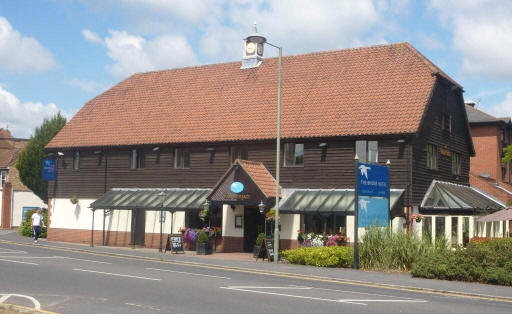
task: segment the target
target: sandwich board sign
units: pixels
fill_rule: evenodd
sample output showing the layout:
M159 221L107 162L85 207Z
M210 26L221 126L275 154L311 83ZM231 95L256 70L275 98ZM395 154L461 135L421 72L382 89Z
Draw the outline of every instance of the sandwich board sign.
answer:
M166 245L165 252L170 251L175 253L182 252L184 253L183 247L183 243L181 234L169 234L168 237Z

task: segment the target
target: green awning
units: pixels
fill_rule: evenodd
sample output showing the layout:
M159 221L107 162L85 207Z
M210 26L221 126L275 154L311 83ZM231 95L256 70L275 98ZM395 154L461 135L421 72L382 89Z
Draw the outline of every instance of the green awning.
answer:
M89 208L96 209L123 209L127 210L132 209L159 210L181 211L188 210L195 210L202 209L210 189L187 189L183 188L163 189L120 189L113 189L102 196L91 204Z
M280 207L280 212L285 214L300 213L328 213L349 214L353 214L354 210L354 189L297 189L292 192L283 202ZM390 208L392 209L402 195L404 191L403 189L392 189L391 192Z
M434 180L427 191L421 205L421 209L434 210L487 210L494 211L504 208L504 204L488 195L472 187L451 183Z

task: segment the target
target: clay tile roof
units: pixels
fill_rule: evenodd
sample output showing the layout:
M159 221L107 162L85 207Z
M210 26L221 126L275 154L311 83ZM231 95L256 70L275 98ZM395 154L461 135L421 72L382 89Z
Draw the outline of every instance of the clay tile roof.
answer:
M22 150L20 149L13 149L3 150L4 149L0 150L0 168L7 168L13 164L15 162L19 152Z
M257 162L238 159L234 162L239 164L247 173L256 184L267 197L276 197L276 183L275 179L261 162Z
M0 138L12 138L12 135L8 129L0 128Z
M260 67L251 69L240 69L241 62L234 62L135 74L88 102L52 140L46 148L92 147L176 143L254 140L275 139L277 84L277 58L264 59ZM411 134L417 131L437 77L442 77L458 86L455 82L408 43L385 45L288 56L283 57L282 110L282 138L291 138L370 135L375 134Z

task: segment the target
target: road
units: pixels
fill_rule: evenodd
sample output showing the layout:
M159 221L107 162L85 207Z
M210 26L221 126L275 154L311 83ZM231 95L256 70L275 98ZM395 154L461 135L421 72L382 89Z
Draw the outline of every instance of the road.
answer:
M34 245L0 243L0 302L13 303L35 308L40 304L41 309L62 313L294 313L465 313L512 313L512 303L473 298L426 293L365 285L314 280L244 271L211 265L195 265L191 263L142 260L62 250L52 250Z

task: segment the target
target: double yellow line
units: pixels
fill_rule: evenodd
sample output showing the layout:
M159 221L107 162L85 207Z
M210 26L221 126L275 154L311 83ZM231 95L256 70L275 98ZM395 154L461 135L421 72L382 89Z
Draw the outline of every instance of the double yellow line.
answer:
M178 261L168 261L156 258L104 252L94 252L89 250L43 245L37 245L37 247L58 251L70 252L98 256L105 256L129 260L148 261L162 264L186 266L207 269L224 270L234 272L244 273L294 279L298 279L310 281L331 283L383 289L424 294L448 296L462 298L499 302L512 303L512 298L508 297L477 294L453 291L426 288L377 283L345 279L340 279L317 276L263 270L237 267ZM34 247L34 245L30 244L4 240L0 240L0 243L23 246Z

